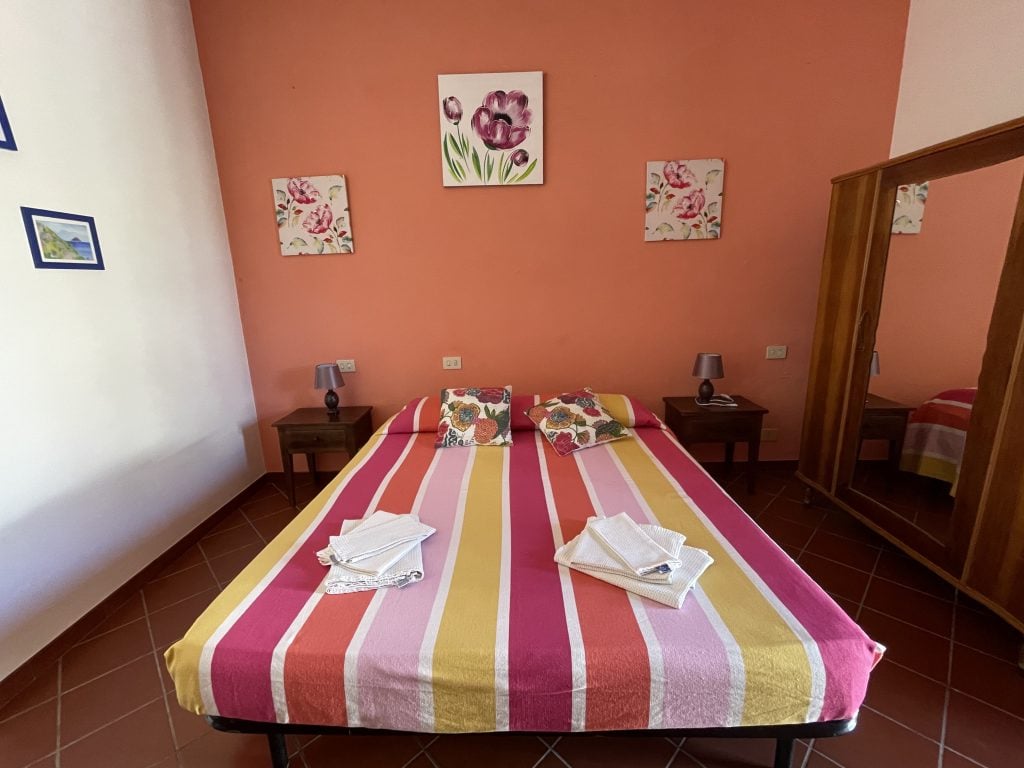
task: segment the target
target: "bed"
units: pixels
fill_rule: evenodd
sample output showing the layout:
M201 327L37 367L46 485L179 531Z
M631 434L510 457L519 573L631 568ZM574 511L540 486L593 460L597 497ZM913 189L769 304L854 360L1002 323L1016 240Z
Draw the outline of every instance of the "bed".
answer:
M851 730L881 649L712 481L652 412L625 395L600 395L602 402L633 436L560 457L523 413L537 398L513 396L513 446L434 449L440 401L437 397L416 399L383 425L322 493L229 584L166 656L181 706L224 730L268 733L276 766L287 764L283 734L291 732L353 732L360 729L426 732L644 732L770 737L778 739L775 765L788 765L793 739L836 735ZM678 610L647 600L553 563L554 549L581 531L588 516L621 512L686 533L687 544L707 550L716 560ZM423 544L424 579L408 588L326 596L320 587L325 571L314 554L345 519L363 517L378 509L417 514L438 531Z
M944 391L925 402L910 414L904 440L900 464L901 470L951 483L951 494L955 494L969 424L977 388L964 388Z

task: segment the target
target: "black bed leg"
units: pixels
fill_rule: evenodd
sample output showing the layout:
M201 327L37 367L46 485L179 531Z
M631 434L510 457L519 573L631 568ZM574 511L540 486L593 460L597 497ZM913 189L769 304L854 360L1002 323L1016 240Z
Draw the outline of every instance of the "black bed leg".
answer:
M776 746L774 762L774 768L791 768L793 749L793 739L789 738L780 738L776 740Z
M281 733L267 733L271 755L273 768L287 768L289 760L285 735Z

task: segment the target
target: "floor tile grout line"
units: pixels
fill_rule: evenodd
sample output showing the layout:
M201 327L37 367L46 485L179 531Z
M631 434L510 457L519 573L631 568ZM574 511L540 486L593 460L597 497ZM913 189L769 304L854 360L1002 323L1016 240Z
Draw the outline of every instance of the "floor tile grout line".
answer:
M44 700L31 705L15 712L0 719L0 725L1 725L50 703L55 701L58 697L56 693L54 695L49 697Z
M210 559L205 551L200 545L197 549L198 549L214 582L217 586L218 590L223 590L224 586L218 578L211 564ZM243 515L243 519L248 519Z
M113 673L121 670L152 654L152 649L132 658L129 660L92 677L85 681L75 685L62 691L62 695L73 692L100 679L108 676Z
M814 750L814 746L816 739L812 738L807 741L807 749L801 762L800 768L806 768L809 764L811 756Z
M906 730L938 746L940 743L937 739L926 735L890 715L886 714L875 708L866 704L862 704L862 709L872 712L872 713L900 726Z
M541 742L545 747L545 751L534 763L530 768L538 768L548 755L553 751L552 747L545 744L542 740Z
M93 735L156 702L160 700L159 696L151 699L111 720L66 744L62 745L61 750L65 750L70 747L88 738Z
M842 764L820 751L814 750L814 753L838 768L845 768ZM808 754L810 755L810 751Z
M207 588L181 599L152 611L151 614L159 614L165 611L178 606L185 602L205 593L212 590L219 591L216 587L207 587ZM149 618L149 614L147 614L147 619Z
M880 548L876 557L875 562L870 573L861 596L854 621L859 622L861 614L863 611L870 588L875 578L875 574L881 559L882 551Z
M149 616L148 604L143 594L142 596L143 610L151 645L151 651L161 692L161 696L175 752L175 756L179 747L175 726L171 715L166 686L160 665L160 658L156 648L155 641Z
M424 755L425 749L422 748L408 760L399 767L401 768L407 768L421 756ZM303 754L301 749L297 756ZM305 765L305 761L303 760L303 761Z
M61 764L61 736L62 714L62 697L63 655L58 658L57 667L56 719L56 723L55 768L60 768Z
M953 662L955 644L956 612L957 600L959 592L954 593L954 608L951 620L947 669L947 677L944 695L942 718L940 732L938 768L943 768L944 760L944 753L948 721L949 705L951 697Z
M117 626L104 631L104 632L92 635L74 644L69 650L85 645L99 638L104 637L118 630L128 626L137 621L140 621L142 617L137 617Z
M555 742L550 749L550 754L554 755L556 759L568 768L572 768L569 762L557 751L556 746L558 742Z
M672 768L672 764L674 763L676 758L680 752L682 748L682 742L681 742L675 746L674 751L665 765L664 768Z
M945 749L946 750L969 762L974 765L979 766L979 768L987 768L986 764L982 763L976 759L969 756L957 750L947 746Z

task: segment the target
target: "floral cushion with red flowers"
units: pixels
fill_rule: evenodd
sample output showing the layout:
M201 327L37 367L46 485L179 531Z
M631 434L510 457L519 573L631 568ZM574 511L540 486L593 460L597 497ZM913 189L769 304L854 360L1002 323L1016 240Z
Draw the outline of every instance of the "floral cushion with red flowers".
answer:
M512 444L510 424L511 388L484 387L445 389L441 391L441 406L435 446L440 447L485 445L506 446Z
M629 431L621 422L613 418L589 388L565 393L533 406L527 411L527 415L545 435L558 455L565 456L575 451L630 436Z

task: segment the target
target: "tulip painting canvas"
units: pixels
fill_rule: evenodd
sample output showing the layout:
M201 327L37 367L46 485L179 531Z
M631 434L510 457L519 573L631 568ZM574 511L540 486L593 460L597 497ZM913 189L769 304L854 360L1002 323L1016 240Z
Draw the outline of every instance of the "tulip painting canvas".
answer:
M724 159L651 161L647 163L645 241L719 239L721 231L724 166Z
M898 186L891 234L915 234L921 232L925 205L928 195L929 181L918 184L906 184Z
M282 255L338 253L354 253L354 248L345 177L341 175L325 176L273 178L276 218Z
M438 91L443 185L447 187L470 186L493 186L543 183L543 72L510 72L504 73L438 75Z

